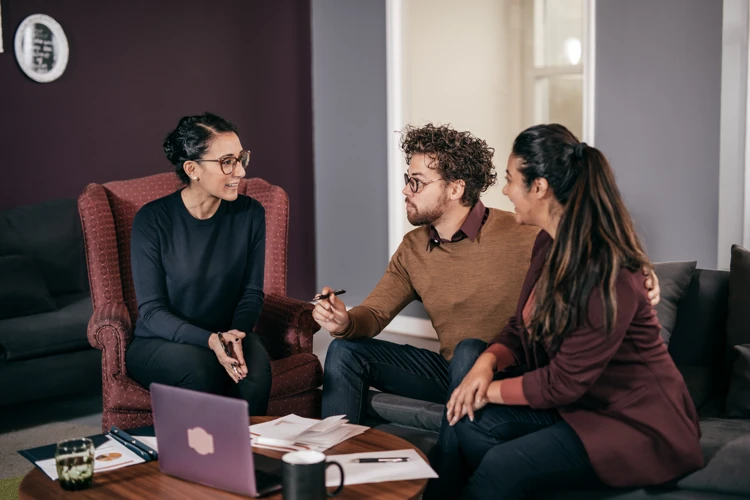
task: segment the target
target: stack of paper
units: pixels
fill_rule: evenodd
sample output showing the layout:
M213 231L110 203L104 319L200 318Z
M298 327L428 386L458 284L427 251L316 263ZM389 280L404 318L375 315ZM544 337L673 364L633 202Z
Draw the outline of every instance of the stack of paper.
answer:
M250 432L253 446L283 451L295 451L306 450L323 451L366 431L369 427L349 424L344 415L334 416L321 420L300 417L292 414L268 422L250 426Z

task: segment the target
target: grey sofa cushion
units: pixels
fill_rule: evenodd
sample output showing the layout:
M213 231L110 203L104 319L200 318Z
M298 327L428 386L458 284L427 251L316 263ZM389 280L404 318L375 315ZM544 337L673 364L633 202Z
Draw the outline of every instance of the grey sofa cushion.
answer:
M726 411L728 417L741 418L750 418L750 344L733 346L736 356L732 366L732 376L727 397L727 406Z
M51 296L43 279L32 258L23 255L0 256L0 319L22 316L46 312L54 311L56 307L54 300Z
M714 391L714 384L715 380L710 367L695 365L680 365L678 368L684 379L692 400L696 408L699 409L704 405Z
M82 233L76 200L70 199L62 199L11 209L0 213L0 255L11 255L20 254L32 257L39 268L49 291L53 295L82 292L88 289Z
M705 459L705 467L681 479L677 484L681 488L692 490L750 496L750 475L747 468L750 463L750 420L716 419L701 420L701 428L702 432L701 445Z
M735 362L745 363L741 356L738 359L737 352L734 347L740 345L750 345L750 251L733 244L731 258L727 322L726 332L727 336L727 350L726 361L727 367L733 367ZM741 378L742 367L738 367L739 373L735 372L731 374L730 396L726 400L726 410L729 415L748 416L746 402L747 396L743 396L741 389L732 391L731 385L740 384L747 388L750 384L750 380L745 380L743 384Z
M87 292L78 294L58 297L58 311L28 316L0 320L0 359L7 361L15 361L71 351L75 351L90 348L87 338L87 326L92 313L91 297Z
M399 425L416 429L439 432L445 405L428 402L380 392L370 391L369 396L369 416Z
M696 269L686 295L680 302L677 318L672 337L668 346L670 354L677 365L690 365L711 366L723 363L729 282L729 271Z
M661 298L660 302L656 307L657 315L662 327L661 335L663 340L668 344L672 336L677 317L678 305L686 293L697 264L696 260L688 262L667 262L654 264L654 270L659 280L661 292Z

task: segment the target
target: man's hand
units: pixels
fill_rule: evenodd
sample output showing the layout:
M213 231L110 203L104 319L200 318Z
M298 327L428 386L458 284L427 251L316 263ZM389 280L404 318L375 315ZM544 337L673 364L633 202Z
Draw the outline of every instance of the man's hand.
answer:
M659 282L658 278L655 273L651 268L645 266L642 268L643 274L647 277L644 283L647 290L647 297L650 302L651 306L656 306L660 301L660 289Z
M323 328L331 333L340 333L346 330L350 324L350 320L346 308L345 303L335 295L331 294L328 298L317 302L312 313L313 318ZM320 295L327 295L334 290L328 287L324 287Z
M460 385L454 390L446 406L447 412L446 416L451 426L455 425L462 417L468 414L471 421L474 421L474 412L484 407L488 403L487 394L487 390L494 376L494 371L495 357L491 354L485 353L479 357L470 371L464 378Z

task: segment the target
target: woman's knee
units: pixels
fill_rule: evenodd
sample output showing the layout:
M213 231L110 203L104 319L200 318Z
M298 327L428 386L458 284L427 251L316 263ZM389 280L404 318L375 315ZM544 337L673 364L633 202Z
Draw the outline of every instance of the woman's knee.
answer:
M202 392L217 394L221 394L229 376L218 360L214 356L214 359L205 359L195 362L189 364L185 363L181 374L178 375L177 386Z
M257 334L249 334L243 343L243 354L248 370L248 376L252 375L256 377L271 377L271 368L270 359L265 348Z
M478 339L465 339L458 344L454 350L453 357L450 363L450 372L453 377L459 376L462 378L469 372L478 358L487 348L487 343Z

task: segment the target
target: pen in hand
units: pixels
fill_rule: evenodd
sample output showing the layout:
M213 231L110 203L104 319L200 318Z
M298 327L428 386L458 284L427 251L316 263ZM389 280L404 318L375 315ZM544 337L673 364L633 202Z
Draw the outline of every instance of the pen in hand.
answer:
M351 460L351 463L393 463L408 462L410 458L406 457L384 457L380 458L360 458Z
M219 332L218 335L219 340L222 346L225 353L228 357L233 358L233 352L230 351L229 346L225 342L223 336L221 332ZM235 374L239 377L240 375L237 369L237 363L235 362L236 363L232 363L232 368Z
M343 289L339 289L328 293L329 294L319 294L315 296L312 300L317 301L327 299L332 295L342 295L347 292Z

